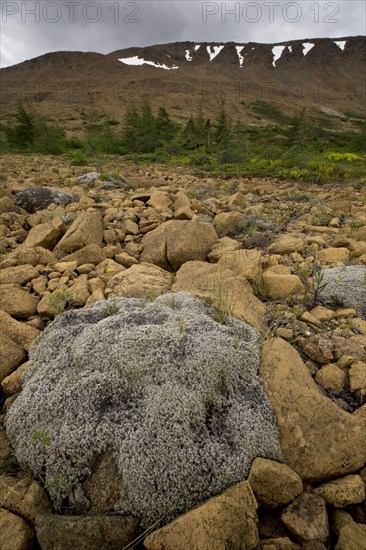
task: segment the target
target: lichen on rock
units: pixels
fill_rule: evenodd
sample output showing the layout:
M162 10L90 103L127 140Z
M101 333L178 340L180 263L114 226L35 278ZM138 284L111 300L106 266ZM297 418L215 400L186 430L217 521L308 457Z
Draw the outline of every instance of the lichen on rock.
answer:
M187 293L168 293L151 302L129 297L99 302L87 309L67 312L57 317L36 341L31 351L29 365L24 376L23 390L11 406L6 419L7 432L18 460L43 479L57 505L77 486L90 477L93 461L108 449L114 449L121 483L120 496L114 506L114 511L139 517L143 528L162 518L164 523L246 478L253 460L257 456L281 460L276 421L258 374L262 338L257 331L242 321L229 317L221 324L215 321L209 305Z

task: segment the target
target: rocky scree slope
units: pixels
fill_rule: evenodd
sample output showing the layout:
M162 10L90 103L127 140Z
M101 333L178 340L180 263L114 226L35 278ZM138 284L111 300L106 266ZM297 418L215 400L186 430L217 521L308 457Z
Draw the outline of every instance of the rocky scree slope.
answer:
M110 351L119 343L112 337L124 326L121 319L160 319L162 324L136 324L131 332L166 331L166 322L174 320L173 352L197 320L217 336L230 333L231 356L248 358L249 371L258 365L258 347L251 353L230 330L239 325L249 338L261 332L264 341L259 372L266 398L258 385L262 408L250 412L257 416L269 401L274 412L284 464L272 460L246 455L250 448L262 449L261 438L243 450L243 466L249 478L205 502L201 478L194 497L177 498L169 470L161 475L171 489L176 514L188 509L194 501L203 503L162 527L152 524L153 533L143 540L145 548L225 547L225 539L230 548L332 546L361 548L365 537L366 424L365 415L365 314L362 304L366 260L364 191L361 187L321 186L262 180L200 178L167 168L125 166L124 175L129 186L104 190L98 173L76 176L65 189L60 178L63 161L38 157L36 163L16 157L5 159L7 177L0 192L0 326L1 338L0 373L4 413L8 414L10 442L1 416L0 442L1 545L26 548L36 539L42 548L52 547L55 540L98 548L107 542L116 549L134 538L137 526L131 518L110 515L118 500L122 510L136 514L134 506L120 490L121 463L112 447L102 447L114 439L106 422L113 419L114 404L98 395L88 361L91 345L103 346L94 333L111 334ZM73 424L63 433L56 419L50 435L42 424L50 408L42 388L49 388L54 406L49 415L55 419L65 411L55 388L70 388L65 399L75 399L82 380L90 398L80 410L91 420L80 428L72 406L67 413ZM67 440L72 432L71 445L91 437L96 443L96 454L86 444L78 465L70 465L72 450L54 442ZM113 378L112 389L119 387L113 369L124 368L117 353L109 371L105 354L95 373L101 379ZM135 456L129 447L127 487L138 468L149 471L144 451ZM35 478L20 471L13 453L19 444L19 453L41 474ZM71 508L54 515L50 496L67 494ZM201 426L204 432L225 434L214 412ZM230 435L224 445L243 440L244 423L230 424ZM16 419L22 427L34 421L27 436L10 432L18 408L24 412ZM205 363L209 374L205 378L218 392L224 381ZM62 473L70 467L76 477L72 493ZM91 411L99 413L101 431L82 432L96 420ZM177 394L176 384L168 389L182 410L184 393ZM150 497L163 507L169 503L158 490ZM189 304L186 324L175 303ZM222 460L229 466L236 455L231 446ZM217 477L217 492L240 479L230 478L227 485ZM42 342L49 342L53 352L45 357ZM206 316L208 306L191 296L210 302L212 318ZM164 448L171 450L176 441L168 437ZM62 465L60 475L52 470L58 459ZM121 309L130 307L136 312L121 314ZM84 345L71 347L70 337ZM192 435L191 425L179 433ZM144 493L148 485L133 483ZM156 354L162 366L167 355ZM174 419L160 414L163 424ZM33 402L30 412L26 407L26 398ZM143 348L139 347L134 356L141 357ZM203 312L194 321L194 310ZM216 460L219 453L204 456ZM120 320L113 331L114 316ZM151 518L148 506L142 512ZM112 164L105 171L116 171ZM203 349L199 340L194 348Z

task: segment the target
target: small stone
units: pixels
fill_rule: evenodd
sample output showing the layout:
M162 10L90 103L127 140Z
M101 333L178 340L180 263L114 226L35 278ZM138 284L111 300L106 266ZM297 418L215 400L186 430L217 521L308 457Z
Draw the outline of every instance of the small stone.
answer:
M54 270L60 273L63 273L67 271L76 270L76 269L78 265L77 261L65 261L54 264Z
M351 504L357 504L361 502L365 499L365 483L360 475L348 475L348 476L325 483L314 489L314 493L324 498L327 504L331 504L337 508L343 508Z
M363 397L366 396L366 363L359 361L355 361L352 365L349 371L350 387L350 392L358 392L362 398Z
M4 332L0 329L0 383L10 374L25 360L26 354L23 348L21 347L15 342Z
M298 542L303 543L314 540L326 544L329 538L329 528L326 504L323 498L314 494L303 493L294 501L285 508L281 516L283 522Z
M356 315L356 310L353 308L340 308L342 309L337 309L334 313L335 318L344 318L355 317Z
M53 506L46 492L37 481L31 479L30 474L22 479L18 479L11 477L0 477L0 499L2 507L13 513L18 514L34 525L36 518L41 513L53 513Z
M276 336L285 340L289 341L293 339L294 334L292 329L280 327L276 329Z
M27 550L32 547L32 543L34 536L33 532L31 528L24 519L4 509L0 509L0 548L7 550Z
M1 386L4 393L5 397L8 397L14 395L22 390L22 386L20 380L22 375L28 366L28 361L19 367L1 382Z
M310 313L311 315L320 321L331 321L335 316L335 312L329 309L322 306L317 306L311 310Z
M306 355L315 361L321 364L326 364L330 362L334 359L333 354L333 344L331 340L321 335L315 335L305 341L305 344L303 348Z
M317 383L321 385L324 389L338 391L342 391L344 388L346 380L346 375L344 371L334 364L327 364L320 369L316 374L315 379Z
M299 475L286 465L271 460L259 458L254 458L248 478L251 487L258 500L267 506L274 507L289 503L302 493L303 489L302 481Z
M338 263L345 264L349 260L350 256L350 252L347 248L339 247L331 247L323 249L319 253L319 261L323 264L328 264L326 265L335 264L340 264Z
M124 267L128 268L134 265L138 264L138 260L134 257L124 252L121 252L115 256L115 261Z

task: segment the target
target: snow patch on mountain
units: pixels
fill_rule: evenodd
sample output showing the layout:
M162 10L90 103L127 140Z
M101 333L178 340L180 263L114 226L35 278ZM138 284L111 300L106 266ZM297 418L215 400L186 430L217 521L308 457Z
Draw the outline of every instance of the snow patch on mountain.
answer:
M275 68L276 65L276 62L281 58L283 51L286 47L286 46L281 45L279 46L275 46L272 48L273 60L272 64Z
M151 61L145 60L137 56L133 56L133 57L126 58L122 58L118 59L118 61L131 66L140 66L146 64L154 67L163 69L168 70L174 70L179 68L179 66L175 66L169 67L167 65L160 63L155 63Z
M302 45L304 49L303 54L305 57L309 51L314 47L314 43L303 43Z
M224 45L218 45L214 46L207 46L207 51L210 57L210 61L214 61L212 60L221 52L224 47Z
M346 44L346 41L336 41L334 42L343 52Z

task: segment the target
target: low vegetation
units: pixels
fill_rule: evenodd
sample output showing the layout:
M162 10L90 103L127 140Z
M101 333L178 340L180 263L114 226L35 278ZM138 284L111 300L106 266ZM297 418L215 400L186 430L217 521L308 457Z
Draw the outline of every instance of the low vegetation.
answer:
M206 117L202 111L190 116L184 125L174 122L164 107L160 107L155 115L148 103L143 103L139 110L136 106L129 107L121 121L109 118L104 114L90 120L83 114L83 136L78 138L67 138L64 130L43 119L33 108L19 103L16 114L7 117L0 128L0 142L5 152L33 152L68 156L73 165L80 166L89 164L102 155L124 155L136 162L156 162L174 165L186 165L221 176L255 176L313 182L340 181L363 182L366 160L364 145L366 138L366 120L360 115L349 113L344 117L348 124L348 130L340 130L332 117L316 111L302 111L292 116L285 115L276 107L264 101L257 101L248 105L241 105L258 121L257 126L230 121L223 103L212 120Z

